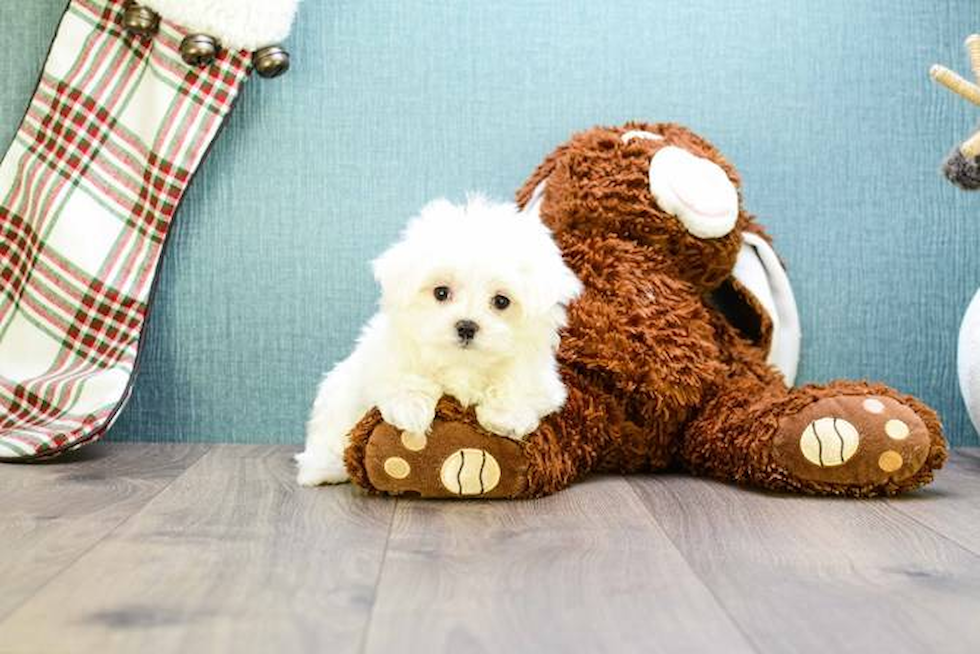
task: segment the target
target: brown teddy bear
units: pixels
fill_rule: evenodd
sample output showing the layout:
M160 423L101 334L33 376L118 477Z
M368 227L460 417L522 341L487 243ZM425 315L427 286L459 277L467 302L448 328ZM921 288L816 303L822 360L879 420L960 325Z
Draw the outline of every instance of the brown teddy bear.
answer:
M901 493L927 484L946 458L946 444L935 412L916 399L880 384L846 381L790 388L766 359L773 326L759 302L732 274L745 231L765 236L741 205L738 174L713 145L684 127L673 124L630 123L621 127L598 127L578 134L547 157L516 195L521 209L536 212L554 233L567 262L582 280L586 291L570 307L558 355L569 394L567 404L522 442L493 435L480 428L473 412L444 397L428 438L403 436L374 410L355 428L345 460L353 482L371 491L429 497L533 497L559 491L593 471L631 473L680 467L693 473L774 490L861 497Z

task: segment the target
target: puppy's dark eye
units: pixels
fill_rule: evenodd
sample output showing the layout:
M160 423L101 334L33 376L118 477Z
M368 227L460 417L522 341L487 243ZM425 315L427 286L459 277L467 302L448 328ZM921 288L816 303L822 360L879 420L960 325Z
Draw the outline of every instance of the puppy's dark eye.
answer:
M500 294L496 294L492 299L492 305L498 310L504 310L508 308L511 304L511 300L507 297Z
M434 288L433 295L437 301L441 302L445 302L449 299L451 295L451 291L449 287L445 286L439 286Z

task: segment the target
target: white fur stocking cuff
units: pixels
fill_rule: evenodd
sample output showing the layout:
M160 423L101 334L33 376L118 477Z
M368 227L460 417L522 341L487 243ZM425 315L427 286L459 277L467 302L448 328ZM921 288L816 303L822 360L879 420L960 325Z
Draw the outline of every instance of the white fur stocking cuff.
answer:
M159 13L162 17L180 25L191 32L207 34L218 40L222 46L231 50L254 50L262 47L281 43L289 34L299 0L139 0L141 4Z

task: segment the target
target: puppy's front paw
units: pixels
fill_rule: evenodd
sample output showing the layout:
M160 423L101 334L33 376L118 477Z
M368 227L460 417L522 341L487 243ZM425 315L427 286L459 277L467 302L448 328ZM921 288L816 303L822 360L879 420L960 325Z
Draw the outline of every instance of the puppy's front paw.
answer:
M424 393L413 391L400 393L379 404L379 409L385 422L403 431L419 434L424 434L428 432L434 419L437 400Z
M337 484L349 481L349 477L344 462L343 457L331 452L321 453L308 450L294 456L298 467L297 478L297 483L302 486L312 487L324 484Z
M476 413L479 424L487 430L495 434L515 439L520 440L535 430L539 424L539 417L533 410L522 407L505 407L492 404L484 404L476 407Z

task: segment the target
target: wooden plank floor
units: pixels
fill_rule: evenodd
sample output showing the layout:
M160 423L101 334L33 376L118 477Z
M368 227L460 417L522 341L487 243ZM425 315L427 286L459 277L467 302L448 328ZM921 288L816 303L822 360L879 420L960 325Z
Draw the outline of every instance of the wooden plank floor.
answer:
M305 490L294 486L289 446L99 444L48 465L0 467L0 653L96 652L525 652L971 652L980 652L980 450L959 450L932 487L900 499L865 501L806 498L760 493L681 475L596 478L550 498L528 502L433 502L366 497L347 486Z

